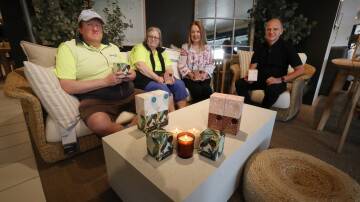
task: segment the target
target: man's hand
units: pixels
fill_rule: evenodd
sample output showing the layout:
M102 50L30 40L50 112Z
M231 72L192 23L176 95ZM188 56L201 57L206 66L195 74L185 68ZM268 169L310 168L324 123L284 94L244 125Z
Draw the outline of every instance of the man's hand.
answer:
M281 79L282 78L269 77L266 81L267 85L280 84L282 82Z
M244 78L244 80L250 84L254 83L256 81L249 81L248 79L248 75L246 74Z
M136 76L136 72L133 70L129 70L127 75L126 76L123 80L124 81L133 81L134 80Z
M118 84L122 82L122 80L117 74L119 73L114 74L112 73L110 74L103 79L105 82L107 86L113 86Z

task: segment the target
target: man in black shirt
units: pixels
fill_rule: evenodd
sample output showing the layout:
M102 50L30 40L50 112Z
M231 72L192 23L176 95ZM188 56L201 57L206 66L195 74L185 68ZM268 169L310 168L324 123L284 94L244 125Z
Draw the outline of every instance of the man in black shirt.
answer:
M248 81L247 75L245 78L241 79L236 82L236 90L238 95L245 97L245 102L252 104L249 94L249 90L254 90L259 89L264 90L265 94L262 104L263 107L270 108L276 101L281 93L283 93L286 89L286 82L291 80L304 73L304 68L300 59L294 48L280 37L283 32L282 22L278 18L273 18L266 23L265 30L265 38L266 42L254 52L249 69L258 69L258 77L257 81ZM291 65L295 70L295 71L287 75L288 65Z

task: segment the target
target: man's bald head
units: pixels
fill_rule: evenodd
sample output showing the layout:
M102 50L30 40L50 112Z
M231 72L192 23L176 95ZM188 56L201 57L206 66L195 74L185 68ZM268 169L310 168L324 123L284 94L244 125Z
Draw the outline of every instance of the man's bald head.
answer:
M265 31L265 38L268 44L271 45L272 45L279 39L283 32L283 28L281 20L277 18L273 18L266 22Z

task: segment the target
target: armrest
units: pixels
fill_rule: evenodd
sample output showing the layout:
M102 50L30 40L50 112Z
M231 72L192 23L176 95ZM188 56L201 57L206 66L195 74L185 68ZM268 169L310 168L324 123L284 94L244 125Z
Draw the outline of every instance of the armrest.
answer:
M8 96L13 98L20 99L25 119L32 139L38 147L46 143L43 114L42 108L41 104L39 100L34 94L25 77L23 68L20 68L8 74L4 86L4 94Z
M304 64L304 73L300 76L294 79L295 80L300 80L298 79L306 81L308 80L315 74L316 70L314 66L308 64Z
M230 67L230 69L233 75L232 77L231 84L230 94L235 94L236 92L235 82L239 79L240 79L240 65L238 64L232 64Z

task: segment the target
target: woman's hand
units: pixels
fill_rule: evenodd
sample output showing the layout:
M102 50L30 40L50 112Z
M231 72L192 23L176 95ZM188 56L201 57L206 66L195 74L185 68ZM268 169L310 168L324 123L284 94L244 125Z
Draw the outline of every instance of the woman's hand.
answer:
M180 55L183 56L187 56L188 54L186 50L185 49L181 49L180 51Z
M200 75L199 73L200 77L200 80L203 81L209 78L208 74L204 71L200 71Z
M159 83L164 83L164 78L159 76L158 75L155 81Z
M165 72L164 76L164 80L166 84L173 85L175 83L175 79L172 73L170 72Z

